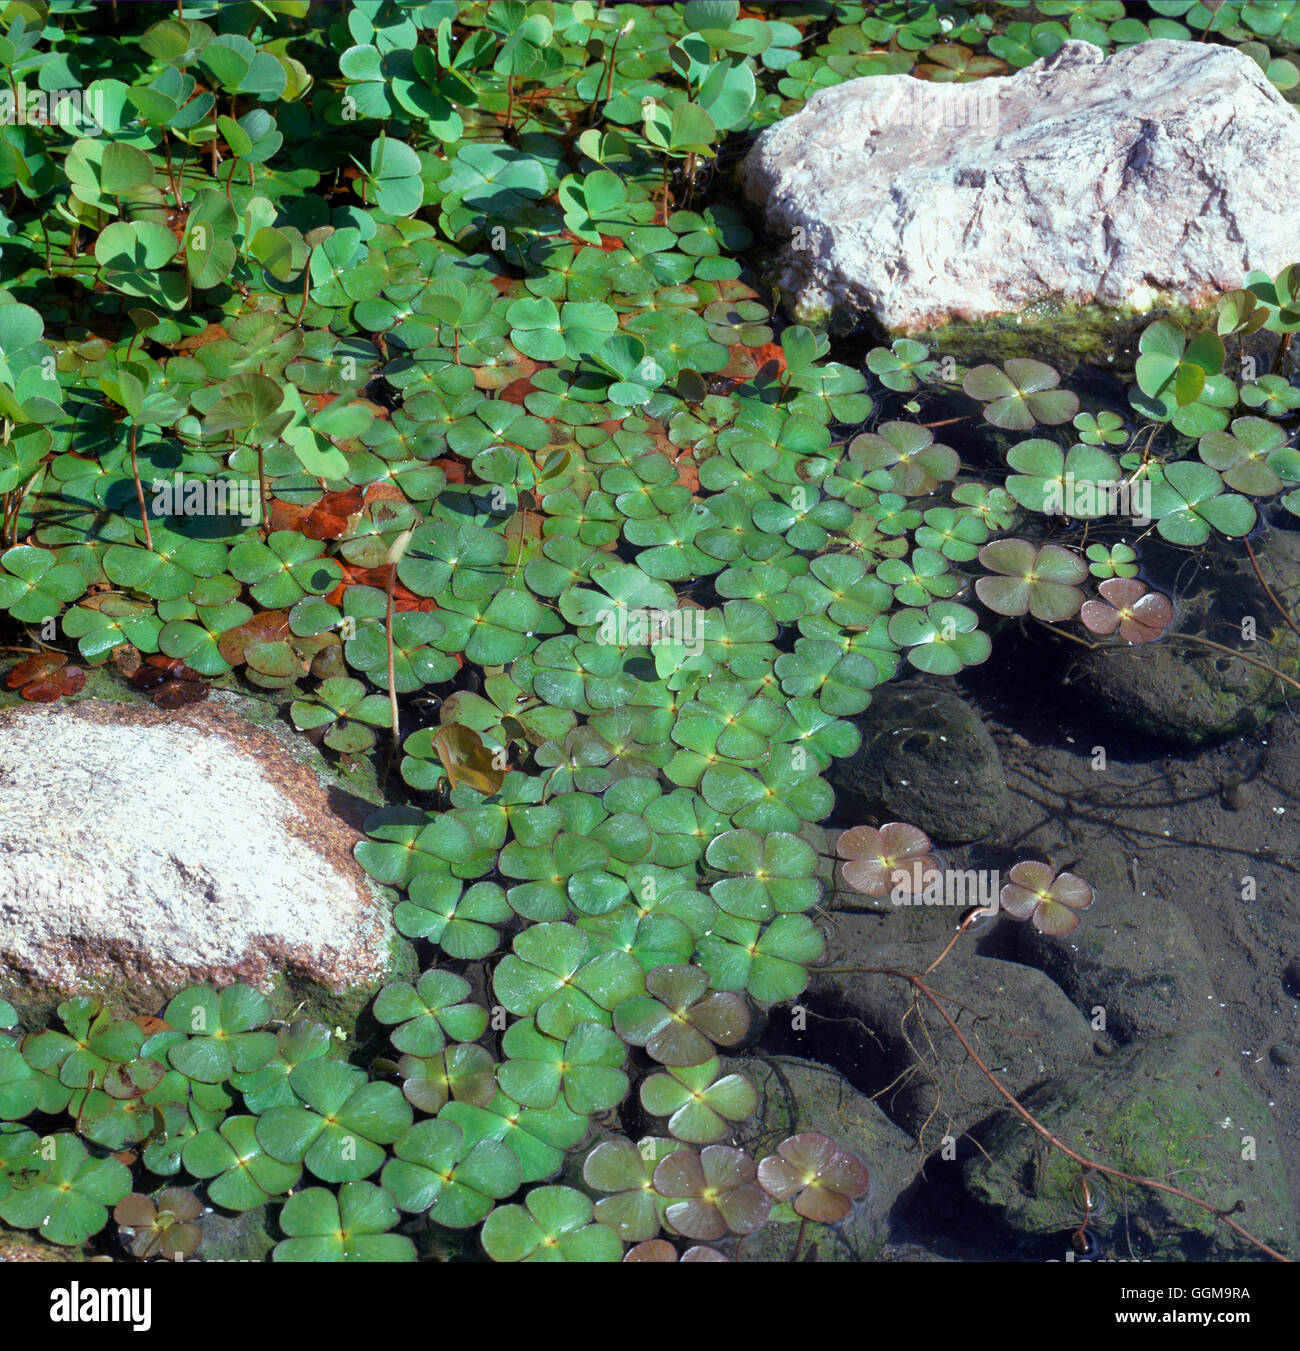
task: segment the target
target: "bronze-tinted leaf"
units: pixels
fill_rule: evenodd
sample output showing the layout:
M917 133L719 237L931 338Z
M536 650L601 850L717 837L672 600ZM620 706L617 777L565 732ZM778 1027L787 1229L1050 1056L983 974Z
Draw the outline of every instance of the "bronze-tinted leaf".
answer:
M218 651L222 658L233 667L246 663L245 649L254 642L276 643L289 635L288 610L269 610L257 613L243 623L223 633L218 642Z
M208 696L209 688L206 684L190 681L178 681L169 682L153 694L153 703L160 708L173 710L189 704L205 700Z
M504 781L506 769L496 767L495 753L485 745L477 733L464 724L443 724L432 735L432 741L453 788L462 782L489 797L499 791Z
M154 1204L148 1196L138 1193L131 1193L118 1202L113 1213L114 1220L124 1228L139 1228L152 1225L156 1214Z
M637 1244L628 1250L624 1257L624 1262L676 1262L678 1258L676 1250L671 1243L663 1239L652 1239Z

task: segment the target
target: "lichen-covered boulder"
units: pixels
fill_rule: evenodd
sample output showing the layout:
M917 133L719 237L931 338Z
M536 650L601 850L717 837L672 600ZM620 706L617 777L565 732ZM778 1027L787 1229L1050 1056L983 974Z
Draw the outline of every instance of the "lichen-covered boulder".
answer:
M1071 40L1052 55L1008 77L953 83L922 82L905 75L862 77L816 93L801 111L764 132L742 166L742 184L783 244L777 281L800 320L814 321L834 313L871 317L888 330L910 334L1048 309L1144 311L1158 305L1192 309L1241 284L1252 268L1273 274L1297 260L1292 208L1267 166L1287 166L1300 158L1300 119L1248 56L1229 47L1163 40L1143 42L1107 57L1090 43Z
M21 1008L74 992L98 992L142 1011L184 984L245 982L269 990L328 997L376 987L402 950L391 929L387 905L352 857L361 832L335 808L331 792L276 734L212 703L167 713L146 705L87 700L78 703L8 708L0 713L0 987Z

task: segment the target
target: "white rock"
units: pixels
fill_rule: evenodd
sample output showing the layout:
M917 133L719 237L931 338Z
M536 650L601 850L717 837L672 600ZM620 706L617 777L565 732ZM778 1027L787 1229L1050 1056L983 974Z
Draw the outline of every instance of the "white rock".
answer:
M1100 49L1079 40L1012 76L938 85L903 75L860 78L816 93L799 113L764 131L741 168L742 183L784 245L778 281L798 318L818 318L830 310L872 316L889 330L913 334L950 323L977 322L1049 301L1143 310L1158 302L1200 305L1241 284L1252 268L1274 273L1300 260L1300 243L1285 182L1300 157L1300 119L1247 56L1225 46L1163 40L1144 42L1104 59Z
M166 713L148 706L91 701L10 709L0 714L0 980L69 992L106 980L152 991L196 980L266 985L282 969L337 991L381 979L391 951L387 913L350 853L360 834L333 811L326 788L270 733L212 704Z

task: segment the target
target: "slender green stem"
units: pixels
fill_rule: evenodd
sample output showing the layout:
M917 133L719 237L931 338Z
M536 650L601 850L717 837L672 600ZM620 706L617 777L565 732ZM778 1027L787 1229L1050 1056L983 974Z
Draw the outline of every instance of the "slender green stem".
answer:
M295 321L295 327L301 327L309 301L309 296L311 280L310 275L310 268L314 252L314 245L309 250L304 269L303 280L303 290L302 303Z

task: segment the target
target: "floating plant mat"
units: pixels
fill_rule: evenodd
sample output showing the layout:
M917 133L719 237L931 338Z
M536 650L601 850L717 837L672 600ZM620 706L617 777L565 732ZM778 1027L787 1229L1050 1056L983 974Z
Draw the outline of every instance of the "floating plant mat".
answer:
M520 3L128 7L16 0L0 8L0 58L15 88L70 96L25 105L0 131L0 569L9 712L113 691L164 723L218 688L252 693L378 801L354 857L378 887L419 968L391 972L361 1018L311 1018L273 982L180 986L139 1002L76 980L48 1014L0 980L0 1228L63 1250L137 1260L230 1257L219 1235L247 1215L249 1253L279 1261L720 1261L869 1251L889 1235L873 1175L907 1188L924 1158L873 1103L793 1111L758 1064L835 976L867 977L837 926L948 875L946 843L913 820L870 819L832 789L829 771L860 751L875 692L898 678L949 691L1019 641L1053 654L1055 677L1082 659L1123 664L1140 648L1250 668L1242 718L1263 716L1299 689L1286 549L1300 504L1289 336L1300 324L1300 272L1253 276L1194 323L1156 315L1136 333L1129 377L1052 364L1006 343L959 359L939 341L841 339L789 321L761 279L760 241L727 176L751 138L826 86L861 76L995 78L1082 38L1114 51L1151 38L1232 43L1288 90L1300 25L1250 4L963 6ZM1001 870L982 918L966 914L950 972L989 930L1080 941L1105 886L1062 850L998 838L979 866ZM1232 1198L1190 1191L1151 1249L1183 1256L1180 1223L1216 1255L1253 1256L1291 1238L1218 1213ZM923 960L878 971L950 1026L925 966L947 962L952 913ZM1124 1166L1065 1154L1060 1186ZM1258 1186L1286 1190L1271 1154Z

